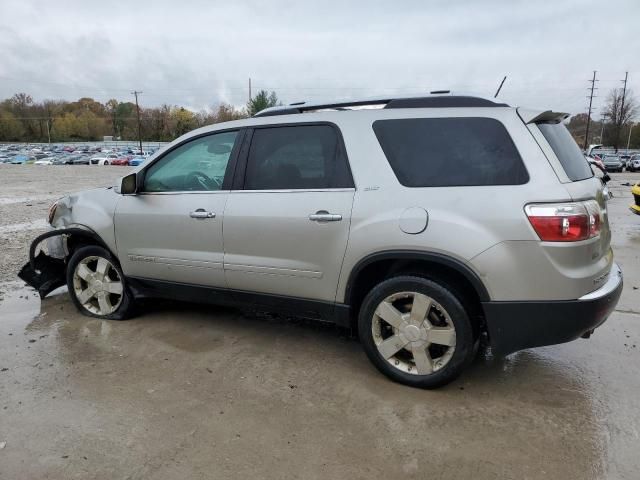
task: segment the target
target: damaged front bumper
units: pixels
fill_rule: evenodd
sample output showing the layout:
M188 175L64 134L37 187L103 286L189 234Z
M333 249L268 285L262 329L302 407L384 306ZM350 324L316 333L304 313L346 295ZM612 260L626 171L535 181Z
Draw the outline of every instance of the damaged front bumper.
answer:
M52 291L66 284L66 259L68 255L66 244L66 236L80 231L84 233L81 229L69 228L71 229L62 229L52 230L36 237L31 244L29 251L29 262L23 266L18 275L18 277L37 290L42 299ZM36 252L39 245L46 240L47 243L47 254L42 248L36 256Z

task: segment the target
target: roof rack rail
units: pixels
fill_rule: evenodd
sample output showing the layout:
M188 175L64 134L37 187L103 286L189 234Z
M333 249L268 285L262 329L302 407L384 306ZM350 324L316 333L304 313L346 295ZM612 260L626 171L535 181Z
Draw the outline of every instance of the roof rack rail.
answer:
M506 103L498 103L486 98L468 95L451 95L448 90L434 91L428 96L404 97L388 97L323 104L308 104L304 102L298 102L285 106L267 108L255 114L254 117L261 117L294 114L322 110L347 110L352 107L379 106L385 109L408 108L439 108L472 107L508 107Z

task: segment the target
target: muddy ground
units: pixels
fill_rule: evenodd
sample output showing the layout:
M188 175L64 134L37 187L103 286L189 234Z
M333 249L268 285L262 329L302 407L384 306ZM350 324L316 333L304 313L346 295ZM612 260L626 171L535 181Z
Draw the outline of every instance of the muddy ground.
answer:
M112 183L128 169L115 167L49 167L0 165L0 289L4 297L0 302L0 478L164 479L189 478L281 478L586 479L637 479L640 471L640 292L640 219L626 210L632 199L627 182L640 180L640 174L616 174L611 185L616 196L609 206L615 253L625 273L625 288L618 309L590 340L525 351L500 359L483 353L459 380L438 391L420 391L391 383L375 371L356 342L337 329L312 323L241 314L234 310L169 303L148 305L143 315L127 322L102 322L78 315L64 292L42 301L14 278L18 268L26 259L27 240L43 229L48 204L63 193Z

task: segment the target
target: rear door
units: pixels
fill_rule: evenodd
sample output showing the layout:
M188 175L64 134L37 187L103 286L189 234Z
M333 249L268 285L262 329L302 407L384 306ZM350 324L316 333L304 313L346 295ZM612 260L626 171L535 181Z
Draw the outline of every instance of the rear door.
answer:
M238 168L237 183L229 195L225 212L224 240L225 248L224 265L227 284L231 289L334 302L338 280L348 239L353 199L355 190L340 132L335 125L322 123L256 127L248 135Z
M225 287L223 267L223 215L241 131L232 130L195 137L167 152L140 173L144 178L141 191L134 195L126 195L119 201L115 215L115 226L118 255L125 275L141 278L216 287Z

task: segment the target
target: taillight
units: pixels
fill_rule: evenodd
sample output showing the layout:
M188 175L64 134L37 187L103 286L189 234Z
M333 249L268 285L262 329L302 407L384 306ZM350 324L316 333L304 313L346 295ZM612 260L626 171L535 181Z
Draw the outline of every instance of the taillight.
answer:
M531 224L541 240L552 242L568 242L584 240L598 236L601 228L602 214L599 204L594 200L584 202L553 204L530 204L525 207L525 211Z

